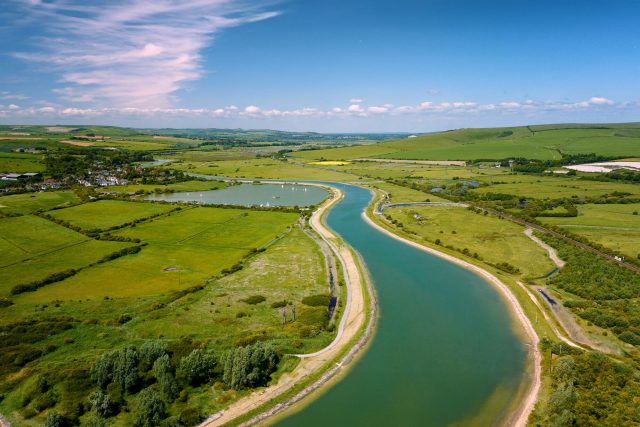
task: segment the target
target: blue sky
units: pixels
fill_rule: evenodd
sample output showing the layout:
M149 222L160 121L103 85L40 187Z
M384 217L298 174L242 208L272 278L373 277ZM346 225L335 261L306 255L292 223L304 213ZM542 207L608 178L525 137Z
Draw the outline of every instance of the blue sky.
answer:
M216 0L5 0L0 15L0 123L96 123L142 127L236 127L335 132L428 131L454 128L560 122L639 121L640 106L640 2L576 0L397 0L393 1L337 0L260 1Z

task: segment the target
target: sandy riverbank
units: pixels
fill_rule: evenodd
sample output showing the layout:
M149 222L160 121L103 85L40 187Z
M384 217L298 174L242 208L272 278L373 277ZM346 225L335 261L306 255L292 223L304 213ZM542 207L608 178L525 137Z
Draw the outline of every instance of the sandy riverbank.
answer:
M510 417L509 425L520 426L526 426L528 418L534 408L540 388L541 384L540 378L541 374L541 355L538 348L539 338L531 322L525 314L516 297L506 285L495 276L489 272L475 265L450 255L412 241L397 235L379 225L372 220L365 211L362 217L374 228L404 243L456 264L477 274L483 278L497 289L503 296L508 304L510 310L514 317L521 325L527 337L530 348L532 352L533 372L533 377L530 385L521 403Z
M336 360L361 332L367 320L365 297L365 288L361 285L366 278L362 275L350 250L344 245L335 245L332 240L337 237L323 224L322 216L343 197L342 191L332 188L332 196L311 216L310 225L327 243L333 250L343 267L347 289L347 302L335 340L322 350L302 358L299 364L292 372L284 374L276 384L255 392L235 402L225 409L211 417L201 425L207 427L220 426L264 405L290 390L298 383L310 375L318 372L322 369L328 369L325 374L291 398L266 412L251 419L245 424L250 425L289 407L319 388L342 369L342 365L351 360L357 351L363 347L369 332L365 332L363 336L341 360ZM329 369L327 368L332 361L340 362Z

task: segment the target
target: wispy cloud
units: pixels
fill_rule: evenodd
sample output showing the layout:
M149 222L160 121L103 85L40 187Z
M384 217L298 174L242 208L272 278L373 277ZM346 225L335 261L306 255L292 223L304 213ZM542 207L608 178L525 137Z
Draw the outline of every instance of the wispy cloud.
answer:
M15 53L16 57L29 61L51 64L60 74L61 87L55 90L64 100L78 102L92 102L109 106L145 108L170 106L173 94L184 86L186 82L198 79L202 76L202 50L211 43L215 34L227 28L271 18L279 13L264 10L265 2L238 0L115 0L107 2L89 2L77 0L19 0L26 14L40 24L47 35L37 44L47 47L42 50Z

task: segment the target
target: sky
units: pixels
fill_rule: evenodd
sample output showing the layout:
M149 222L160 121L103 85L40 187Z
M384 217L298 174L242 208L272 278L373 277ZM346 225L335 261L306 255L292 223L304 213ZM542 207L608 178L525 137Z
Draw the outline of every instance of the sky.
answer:
M506 126L543 123L640 121L640 1L633 0L169 0L3 0L0 12L0 124L102 124L138 127L198 127L270 129L329 132L423 132L466 127Z

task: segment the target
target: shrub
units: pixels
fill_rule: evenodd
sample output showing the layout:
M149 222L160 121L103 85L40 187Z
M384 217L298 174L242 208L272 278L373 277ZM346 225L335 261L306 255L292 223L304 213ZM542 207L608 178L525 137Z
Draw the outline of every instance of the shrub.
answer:
M3 308L8 307L14 304L10 299L3 297L1 297L0 300L0 308Z
M322 295L315 295L306 297L302 299L302 303L308 306L315 307L324 306L328 306L330 302L330 296L325 294L320 294Z
M44 424L45 427L66 427L70 425L69 421L64 417L56 412L52 412L47 415Z
M640 345L640 336L630 331L626 331L617 336L619 339L627 343L634 345Z
M279 308L284 307L286 306L288 302L285 300L281 300L283 301L277 301L271 304L271 307L274 308Z
M264 296L260 295L255 295L251 296L241 300L243 302L253 305L261 303L265 301L266 299Z

